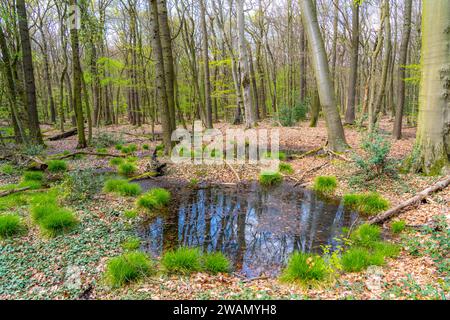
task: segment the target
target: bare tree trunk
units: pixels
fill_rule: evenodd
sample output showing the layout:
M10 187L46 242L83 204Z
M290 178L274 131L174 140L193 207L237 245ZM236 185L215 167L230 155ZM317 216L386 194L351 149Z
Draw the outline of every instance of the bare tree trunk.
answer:
M204 0L200 0L200 19L203 38L203 48L202 48L204 64L204 83L205 97L206 119L206 128L213 128L212 119L212 110L211 89L210 76L209 61L208 38L207 28L206 21L206 10Z
M357 83L358 67L359 45L359 6L356 2L352 2L352 28L351 51L351 57L349 73L348 95L347 100L347 104L345 118L345 123L349 124L353 124L355 121L355 109L356 91Z

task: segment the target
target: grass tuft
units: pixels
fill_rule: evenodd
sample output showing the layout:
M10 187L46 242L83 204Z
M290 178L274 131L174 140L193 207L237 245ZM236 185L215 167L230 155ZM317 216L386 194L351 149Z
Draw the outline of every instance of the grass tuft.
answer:
M230 271L230 262L228 258L220 252L215 252L213 253L209 253L204 255L203 258L203 262L205 270L213 274L222 273L226 273Z
M403 220L398 220L400 221L396 221L391 224L391 229L394 234L398 234L404 231L406 227L406 222Z
M270 186L274 186L282 183L283 179L282 175L280 173L276 172L266 171L267 172L262 172L259 177L259 181L262 186L266 186L266 187Z
M372 216L384 211L388 209L390 205L389 202L377 193L373 192L372 193L358 194L348 194L343 197L344 201L344 205L348 208L359 211L362 214Z
M273 153L269 151L263 154L263 158L270 159L277 159L281 161L285 161L287 158L286 154L283 152L275 152Z
M134 174L137 170L137 168L134 164L130 163L123 163L118 166L118 173L124 176L130 176Z
M48 171L52 173L57 173L66 172L68 167L66 161L62 160L51 160L47 162L48 167Z
M139 184L134 183L130 183L126 180L122 179L110 179L105 182L104 189L105 192L114 192L119 194L123 196L136 196L140 194L141 194L142 190Z
M319 176L315 178L313 188L316 192L326 195L333 195L335 191L337 188L338 183L337 182L337 178L333 176Z
M118 166L124 163L125 162L123 158L122 158L116 157L118 158L112 158L109 162L110 165L113 166Z
M188 274L194 272L200 271L202 269L201 262L201 254L199 249L195 248L179 247L178 249L169 251L164 254L161 260L162 265L168 273L175 273Z
M26 228L21 218L16 214L6 214L4 215L0 215L0 238L7 238L15 236L23 232Z
M341 262L342 267L345 271L350 272L359 272L363 270L372 265L380 266L385 264L384 258L382 254L378 252L372 253L366 248L356 247L351 248L342 255Z
M5 175L12 175L14 172L15 171L14 166L13 166L10 164L2 164L4 165L0 166L0 172Z
M44 175L43 172L39 171L26 171L23 176L23 181L41 181L44 179Z
M313 281L322 281L326 279L328 275L328 268L325 262L322 257L316 255L300 252L294 252L289 259L289 261L286 267L282 273L281 280L285 282L294 282L307 283Z
M141 244L141 242L139 238L134 237L128 239L124 242L122 244L122 248L125 250L129 251L133 251L138 250Z
M166 206L170 203L171 195L169 191L165 189L161 188L155 188L153 189L152 189L148 192L140 197L137 201L137 203L138 207L145 208L149 210L158 209Z
M119 287L124 285L130 282L137 280L146 276L154 272L154 266L153 264L146 254L139 252L130 252L117 257L111 259L107 262L106 273L106 278L110 285L114 287Z
M124 212L124 216L129 219L133 219L137 217L138 216L138 212L135 210L128 210Z
M73 229L78 223L78 221L72 211L64 208L59 207L53 203L42 203L32 207L31 214L33 221L38 224L41 229L43 233L51 237L67 232Z
M350 239L355 246L360 246L369 248L373 247L375 243L379 242L381 238L381 231L380 227L374 225L364 224L360 226L350 235Z
M279 170L281 173L288 174L293 174L294 172L294 170L290 164L286 163L280 163L279 166Z

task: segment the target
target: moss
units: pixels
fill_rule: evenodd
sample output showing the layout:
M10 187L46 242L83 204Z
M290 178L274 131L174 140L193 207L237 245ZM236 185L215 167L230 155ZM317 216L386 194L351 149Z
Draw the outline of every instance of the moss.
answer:
M333 176L319 176L315 178L313 186L313 190L314 190L319 193L326 195L330 195L334 194L334 193L337 188L337 178Z
M273 186L281 184L283 180L283 178L281 174L277 172L265 171L267 172L262 172L259 177L259 181L262 186L267 186L265 187L272 186Z
M137 217L139 215L137 211L135 210L128 210L124 212L124 216L129 219L133 219Z

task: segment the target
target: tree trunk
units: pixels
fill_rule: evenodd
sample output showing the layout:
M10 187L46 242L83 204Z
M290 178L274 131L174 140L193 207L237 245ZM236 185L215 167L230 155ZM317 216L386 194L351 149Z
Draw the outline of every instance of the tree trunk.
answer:
M203 39L203 45L202 49L204 66L204 82L206 117L206 128L213 128L212 119L212 110L211 89L210 76L209 61L208 38L207 28L206 21L206 10L204 0L200 0L200 17L201 27Z
M334 87L330 77L330 72L323 40L320 31L315 8L312 0L301 0L300 5L302 13L302 20L308 40L312 61L319 93L320 103L323 109L326 121L328 134L328 142L330 150L337 152L341 152L345 150L347 146L344 131L337 106L334 91Z
M402 40L400 50L399 68L398 75L398 99L397 106L395 114L395 121L393 135L397 140L401 139L402 135L402 126L403 114L405 98L405 67L407 63L407 58L409 42L411 30L412 1L413 0L406 0L405 3L404 19L403 32Z
M438 174L444 167L448 166L450 157L450 114L449 110L450 100L450 0L424 0L423 5L422 32L422 73L420 95L416 149L418 158L413 167L415 171L431 174Z
M349 73L348 95L347 100L347 104L345 118L345 123L350 124L354 124L355 120L355 108L356 92L357 84L358 66L359 44L359 4L353 1L352 6L352 30L350 66Z

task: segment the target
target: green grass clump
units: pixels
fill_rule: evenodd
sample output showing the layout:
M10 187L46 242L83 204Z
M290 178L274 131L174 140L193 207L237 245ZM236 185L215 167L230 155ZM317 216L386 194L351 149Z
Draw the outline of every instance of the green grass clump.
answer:
M34 222L37 223L43 232L44 233L51 237L67 232L73 229L78 223L78 221L72 211L58 206L52 203L49 204L43 203L32 207L31 211L31 215Z
M138 216L138 212L135 210L128 210L124 212L124 216L129 219L133 219L137 217Z
M152 189L148 192L140 197L137 201L137 205L142 208L145 208L150 210L157 209L167 206L169 204L171 197L171 195L169 191L165 189L161 188L155 188L153 189Z
M287 163L280 163L279 166L279 171L282 173L289 174L293 174L294 172L294 171L291 165Z
M143 144L142 147L143 150L149 150L149 145L147 144Z
M117 257L111 259L107 262L106 273L106 279L112 287L119 287L130 282L137 280L146 276L154 272L154 266L150 259L149 259L147 255L141 252L130 252Z
M105 148L97 148L96 151L97 153L104 154L108 153L108 150Z
M14 172L15 171L13 166L10 164L3 164L0 168L0 172L3 174L8 175L12 175Z
M220 252L215 252L213 253L209 253L204 255L203 257L203 261L204 269L209 272L213 274L221 273L225 273L229 272L230 268L230 263L229 259Z
M41 181L44 179L44 175L43 172L39 171L26 171L23 176L23 181Z
M123 145L121 144L117 144L116 143L115 148L117 151L121 151L123 147Z
M175 273L188 274L194 272L200 271L202 269L201 262L201 252L196 248L179 247L178 249L169 251L164 254L161 260L162 265L168 273Z
M342 255L341 262L342 267L345 271L350 272L359 272L363 270L372 265L380 266L385 264L384 258L382 254L377 252L372 254L367 248L355 247L351 248Z
M68 166L67 165L66 161L62 160L51 160L47 162L48 167L48 171L52 173L59 173L67 171Z
M139 249L141 242L139 238L130 238L123 242L122 245L123 250L132 251Z
M321 194L330 195L334 194L334 193L337 188L337 178L333 176L319 176L315 178L313 188L315 191L321 193Z
M163 151L165 150L165 146L164 144L160 144L156 146L155 150L158 151ZM180 152L181 154L181 151Z
M0 211L13 210L15 210L20 207L24 206L28 204L28 197L21 193L15 193L17 194L12 194L8 196L2 197L0 197Z
M134 174L137 170L137 168L134 164L130 163L124 163L118 166L118 173L124 176L130 176Z
M128 156L126 159L127 162L135 164L133 163L136 163L138 160L138 158L133 156Z
M364 224L360 226L350 235L350 239L354 245L359 246L372 248L375 243L380 241L381 237L381 231L380 227L374 225Z
M114 158L110 160L109 163L112 166L118 166L124 163L125 162L123 158Z
M138 149L136 144L132 144L128 145L128 147L131 153L132 152L136 152Z
M263 154L263 157L267 159L277 159L281 161L285 161L287 158L286 154L283 152L277 152L273 153L269 151Z
M25 230L25 226L22 221L22 220L18 215L14 214L7 214L3 215L0 215L0 238L5 238L12 237L19 234Z
M390 205L389 202L377 193L373 192L374 193L356 194L348 194L343 197L345 206L351 209L359 211L362 214L368 215L370 216L375 215L388 209Z
M404 231L406 227L406 222L403 220L398 220L400 221L396 221L391 224L391 229L394 234L398 234Z
M380 254L385 257L394 258L399 256L401 250L400 246L395 244L381 241L373 244L373 248L374 252Z
M131 152L131 151L128 147L124 146L120 149L121 153L126 154L132 153Z
M282 183L283 179L282 175L280 173L276 172L272 172L266 171L267 172L262 172L259 177L259 181L261 185L266 186L274 186L279 184Z
M103 190L106 192L114 192L119 194L123 196L136 196L140 194L141 194L142 190L139 184L134 183L130 183L126 180L122 179L110 179L105 182L105 184Z
M42 183L39 181L23 181L17 185L17 187L22 188L28 187L29 188L32 190L36 190L41 188L42 187Z
M328 268L325 262L322 257L316 255L300 252L294 252L291 256L289 260L288 264L282 273L281 280L285 282L298 282L302 283L314 281L322 281L326 279L328 275Z

